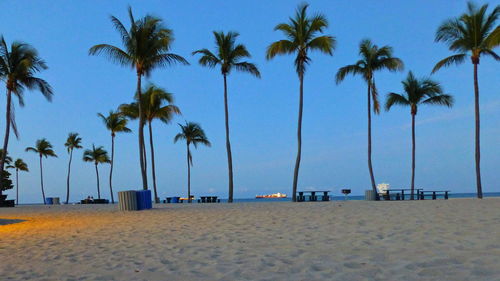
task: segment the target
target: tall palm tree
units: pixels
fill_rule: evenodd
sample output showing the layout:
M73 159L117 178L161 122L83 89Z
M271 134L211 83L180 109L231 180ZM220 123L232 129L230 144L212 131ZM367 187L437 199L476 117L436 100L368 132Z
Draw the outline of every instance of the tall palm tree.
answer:
M439 83L430 79L426 78L417 79L410 70L406 79L402 81L404 94L392 93L388 94L385 107L388 112L393 105L408 106L410 110L412 122L412 164L411 187L411 193L410 200L414 199L415 164L415 152L416 148L415 135L415 118L417 114L418 108L421 105L442 105L450 107L453 105L453 97L447 94L443 94L443 89Z
M56 153L53 150L53 148L51 144L44 138L36 141L35 147L28 147L24 150L26 151L30 151L38 154L39 156L40 173L41 187L42 195L44 204L46 204L45 197L43 181L43 170L42 157L48 158L49 156L52 157L57 157Z
M13 165L8 164L7 168L12 168L16 170L16 205L20 204L19 203L19 184L18 175L19 171L22 171L29 172L28 166L22 159L18 158L19 159L16 159Z
M289 19L289 23L282 23L277 25L274 30L283 32L286 38L273 43L268 47L266 57L269 61L277 55L296 54L295 62L294 61L300 84L299 89L299 108L297 134L298 144L297 155L294 170L292 200L296 201L297 184L301 158L302 136L303 95L303 86L306 67L311 61L309 54L310 51L319 51L324 54L333 55L336 43L334 36L322 35L328 26L328 22L325 16L321 14L317 14L311 17L307 15L308 4L301 4L297 9L295 17Z
M110 111L107 117L100 113L97 114L102 120L107 129L111 132L112 147L110 165L109 184L112 204L114 204L114 198L112 186L112 179L114 163L114 140L117 133L123 132L127 133L132 131L127 127L128 121L124 115L119 112Z
M96 148L94 144L92 148L92 150L88 149L84 151L83 157L83 161L88 162L93 162L95 166L97 181L98 200L99 199L101 199L100 192L100 184L99 179L98 164L103 163L109 163L111 162L108 155L107 151L101 146L100 146Z
M128 31L121 21L115 17L111 15L111 21L121 37L124 49L108 44L101 44L93 46L89 51L89 55L97 55L102 54L106 56L113 62L135 69L137 77L137 94L140 100L142 96L141 87L141 80L143 76L149 77L152 72L155 68L164 67L179 63L186 65L189 63L182 57L169 52L174 39L172 30L165 27L161 19L150 15L147 15L140 19L136 20L133 15L131 7L129 7L128 12L131 26ZM142 117L142 107L139 105L139 131L138 129L140 164L143 185L143 189L148 189L146 168L144 156L144 137L143 129L145 120Z
M372 188L373 191L377 200L379 200L372 164L371 124L371 104L373 100L373 109L375 114L380 113L380 107L378 99L378 91L376 87L374 73L377 71L386 69L392 72L398 71L402 71L404 67L402 60L393 56L393 51L392 47L388 46L379 47L367 39L361 41L359 48L359 54L362 58L354 64L345 66L340 68L336 75L336 83L338 84L343 81L348 74L359 75L367 82L367 104L368 126L368 165Z
M51 86L44 80L35 75L43 70L47 69L47 65L38 55L37 50L28 44L20 42L13 42L9 48L3 36L0 39L0 80L5 81L7 93L6 110L6 126L3 147L3 151L8 151L8 145L11 126L17 137L17 129L14 116L14 109L12 101L12 94L17 97L20 106L24 106L24 90L38 90L44 95L46 99L50 101L53 94ZM0 156L0 175L4 169L5 163L5 158Z
M192 166L192 156L190 150L190 144L194 144L193 145L196 149L199 143L210 147L211 144L206 136L204 131L199 124L191 122L186 122L185 125L179 124L182 132L177 134L174 139L174 143L180 140L185 140L187 148L187 155L188 177L188 202L192 202L191 201L190 167Z
M152 124L153 120L157 119L167 124L171 121L175 114L180 114L179 108L173 104L174 101L173 94L167 92L163 89L152 84L149 84L143 91L141 106L144 120L148 123L150 147L151 159L151 167L155 199L156 204L160 202L157 191L155 168L154 148L153 139ZM138 112L139 105L138 96L136 96L136 102L129 104L125 104L120 107L121 112L131 119L137 119L139 115L139 110Z
M69 158L68 168L67 181L67 187L66 204L70 203L69 202L70 181L70 177L72 158L74 148L75 149L80 149L82 148L81 144L82 138L78 136L80 135L77 133L69 133L68 137L66 141L65 146L66 147L70 157Z
M237 32L229 32L227 33L214 31L213 33L215 38L215 53L213 53L207 49L201 49L193 52L193 55L200 54L199 63L200 65L212 68L219 66L224 82L224 98L225 120L226 144L228 163L228 182L229 188L228 203L233 203L233 179L232 156L229 133L229 115L228 104L227 77L233 69L237 71L245 72L249 73L258 78L260 78L260 73L257 67L252 63L245 61L241 61L242 59L251 57L251 56L246 47L242 44L236 44L236 40L239 35Z
M497 5L490 14L487 14L488 5L486 4L479 8L469 1L467 12L456 18L449 19L439 26L435 38L435 42L443 42L448 45L449 50L457 53L438 62L435 66L432 72L434 73L443 67L447 67L454 64L458 65L464 62L469 55L474 68L475 133L475 153L476 175L477 195L478 199L483 197L481 180L480 159L480 119L479 96L478 73L478 67L481 55L493 57L495 60L500 61L500 56L492 50L500 45L500 27L495 24L500 14L500 5Z

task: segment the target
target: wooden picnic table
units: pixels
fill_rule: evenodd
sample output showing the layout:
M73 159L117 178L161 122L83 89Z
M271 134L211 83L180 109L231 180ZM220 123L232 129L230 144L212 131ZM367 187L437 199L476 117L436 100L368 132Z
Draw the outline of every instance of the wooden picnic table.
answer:
M410 195L411 197L411 189L390 189L385 192L387 193L379 193L379 196L385 200L405 200L405 191L407 191L406 195ZM418 189L414 189L414 194L416 197L418 201L419 198L419 192L423 190L421 189L416 188Z
M198 203L220 203L220 198L219 200L217 196L200 196L200 200L199 198Z
M318 195L315 194L318 193L323 193L321 200L322 201L329 201L330 199L329 194L327 194L331 191L298 191L297 201L300 202L304 202L306 201L306 197L309 197L309 201L312 202L318 201ZM310 195L305 195L303 194L308 194L306 193L310 193Z
M447 200L449 197L449 190L445 190L427 191L421 190L418 194L419 199L424 201L426 196L431 196L432 200L436 200L438 195L439 196L442 195L444 200Z

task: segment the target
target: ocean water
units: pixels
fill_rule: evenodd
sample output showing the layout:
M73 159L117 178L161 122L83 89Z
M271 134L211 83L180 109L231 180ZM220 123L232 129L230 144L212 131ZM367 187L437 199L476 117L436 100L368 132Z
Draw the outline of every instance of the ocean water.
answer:
M281 202L292 201L291 197L287 198L266 198L258 199L254 198L238 199L234 199L234 203L242 202L240 203L259 202ZM364 195L348 195L347 197L343 196L330 196L330 199L334 201L353 200L363 200L365 199ZM477 197L476 193L450 193L448 198L475 198ZM500 192L489 192L487 193L483 193L483 197L500 197ZM227 202L227 199L221 199L221 202Z
M291 197L287 198L263 198L259 199L253 198L240 198L232 200L235 203L240 203L263 202L290 202L292 201ZM330 196L330 199L334 201L353 200L363 200L365 199L363 195L350 195L346 196ZM476 193L450 193L448 198L476 198ZM488 193L483 193L483 197L500 197L500 192L486 192ZM19 205L42 205L44 204L38 203L23 203ZM218 197L222 203L226 203L227 199ZM74 202L69 202L71 204L80 203ZM193 203L197 203L196 199ZM317 199L320 200L320 197ZM430 198L428 199L425 200L430 200Z

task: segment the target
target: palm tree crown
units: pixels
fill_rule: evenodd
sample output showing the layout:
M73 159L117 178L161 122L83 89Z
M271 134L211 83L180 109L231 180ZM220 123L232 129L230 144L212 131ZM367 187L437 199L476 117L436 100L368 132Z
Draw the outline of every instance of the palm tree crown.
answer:
M20 106L24 106L24 90L26 89L39 91L44 95L47 100L51 101L53 93L52 88L46 81L34 76L39 72L48 68L46 64L38 55L37 50L28 44L20 42L13 42L10 47L10 51L4 38L0 36L0 79L6 82L7 91L9 91L17 97ZM13 112L10 121L15 134L17 135L17 129L15 125Z
M361 75L368 84L371 91L371 95L373 102L373 109L375 113L380 113L380 105L378 99L378 91L375 84L374 75L375 71L386 69L392 72L403 70L404 66L402 60L393 56L393 51L392 47L388 46L379 47L371 42L368 38L361 41L359 48L359 54L362 58L354 64L345 66L339 69L336 75L336 83L338 84L344 80L346 76L350 74L355 75Z
M111 16L111 20L115 28L120 34L124 48L123 49L109 44L98 44L89 49L89 55L98 55L102 54L108 57L111 61L125 66L129 66L135 69L138 75L142 75L149 76L152 70L157 67L163 67L177 63L181 63L187 65L188 63L183 57L169 52L174 39L172 30L165 27L161 19L150 15L147 15L137 21L134 17L130 6L128 12L131 26L128 31L118 18Z
M212 68L216 66L220 66L221 73L224 75L228 75L234 69L244 72L247 72L259 78L260 78L260 73L257 67L252 63L240 60L246 58L250 58L251 56L245 46L241 44L236 44L236 40L239 35L237 32L231 32L225 33L221 31L219 32L214 31L213 33L215 38L216 48L215 54L207 49L201 49L193 52L193 54L201 54L199 61L200 65Z
M101 119L108 130L111 132L112 136L114 136L119 132L131 132L131 131L127 126L128 121L126 117L122 114L120 112L116 112L111 110L107 116L104 115L100 113L98 113L98 115Z
M5 154L5 164L10 165L12 161L12 159L8 154L8 152L6 156ZM3 149L0 149L0 157L3 157ZM9 168L13 168L11 167L6 167Z
M65 144L64 144L67 149L68 153L72 150L75 149L80 149L82 148L81 144L82 138L78 136L80 135L77 133L70 133L68 136L68 137Z
M39 154L40 157L44 156L46 158L50 157L49 156L53 157L57 157L56 153L55 153L51 144L44 137L43 139L37 140L36 143L35 147L28 147L24 150L27 151L31 151Z
M319 51L328 55L332 55L336 45L336 39L332 36L326 35L316 36L322 33L328 26L328 22L325 16L321 14L317 14L312 17L307 16L308 4L302 4L297 9L295 17L289 19L289 23L282 23L277 25L274 30L283 32L287 38L273 43L268 47L266 57L269 61L277 55L293 54L297 54L295 61L296 71L299 75L303 75L306 69L306 65L310 63L311 59L307 53L311 50Z
M186 122L185 125L177 124L181 127L181 132L176 135L174 139L174 143L180 140L185 140L188 146L192 143L195 148L200 144L206 145L210 148L211 144L206 136L204 131L198 123L190 122ZM189 160L192 166L192 157L189 151Z
M388 95L385 107L388 111L393 105L410 106L411 108L411 114L416 115L417 113L418 105L422 104L437 105L442 105L450 107L453 105L453 97L447 94L443 94L442 86L439 83L428 78L417 79L410 70L406 79L407 80L402 81L404 92L404 94L390 93Z
M15 160L13 165L12 165L7 166L7 168L11 168L15 169L19 171L24 171L29 172L28 165L21 159L19 158Z
M94 162L95 165L102 163L110 163L110 160L107 151L101 146L100 146L96 148L94 144L92 148L93 149L88 149L84 151L83 157L83 161L88 162Z
M471 2L468 2L468 12L463 14L458 18L448 19L437 29L435 40L437 42L443 42L447 44L450 50L457 53L438 62L435 66L432 72L437 72L440 68L464 62L468 54L470 55L473 63L478 65L481 55L492 56L496 61L500 60L500 56L492 50L500 45L500 27L494 24L500 15L500 5L497 5L490 14L487 14L488 5L486 4L479 8Z
M143 116L146 121L151 122L156 118L165 123L169 123L175 114L181 114L180 110L177 106L173 105L174 99L172 94L167 92L163 89L152 84L149 84L143 91L141 104L143 112ZM119 107L122 114L133 120L139 118L139 112L138 97L136 94L135 99L136 101L130 104L124 104Z

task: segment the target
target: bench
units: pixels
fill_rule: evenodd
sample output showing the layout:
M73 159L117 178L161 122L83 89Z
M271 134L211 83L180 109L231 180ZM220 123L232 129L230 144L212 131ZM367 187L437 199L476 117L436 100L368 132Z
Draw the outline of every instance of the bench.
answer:
M437 196L442 196L444 200L447 200L449 197L449 190L439 191L428 191L420 190L417 196L418 196L419 200L425 200L425 197L431 197L432 200L435 200L439 197Z
M330 197L328 193L331 191L298 191L297 194L298 194L297 198L297 202L305 202L308 197L310 202L314 202L318 201L318 197L321 196L321 201L330 201ZM318 193L323 193L323 195L315 195ZM308 193L311 195L304 195Z

